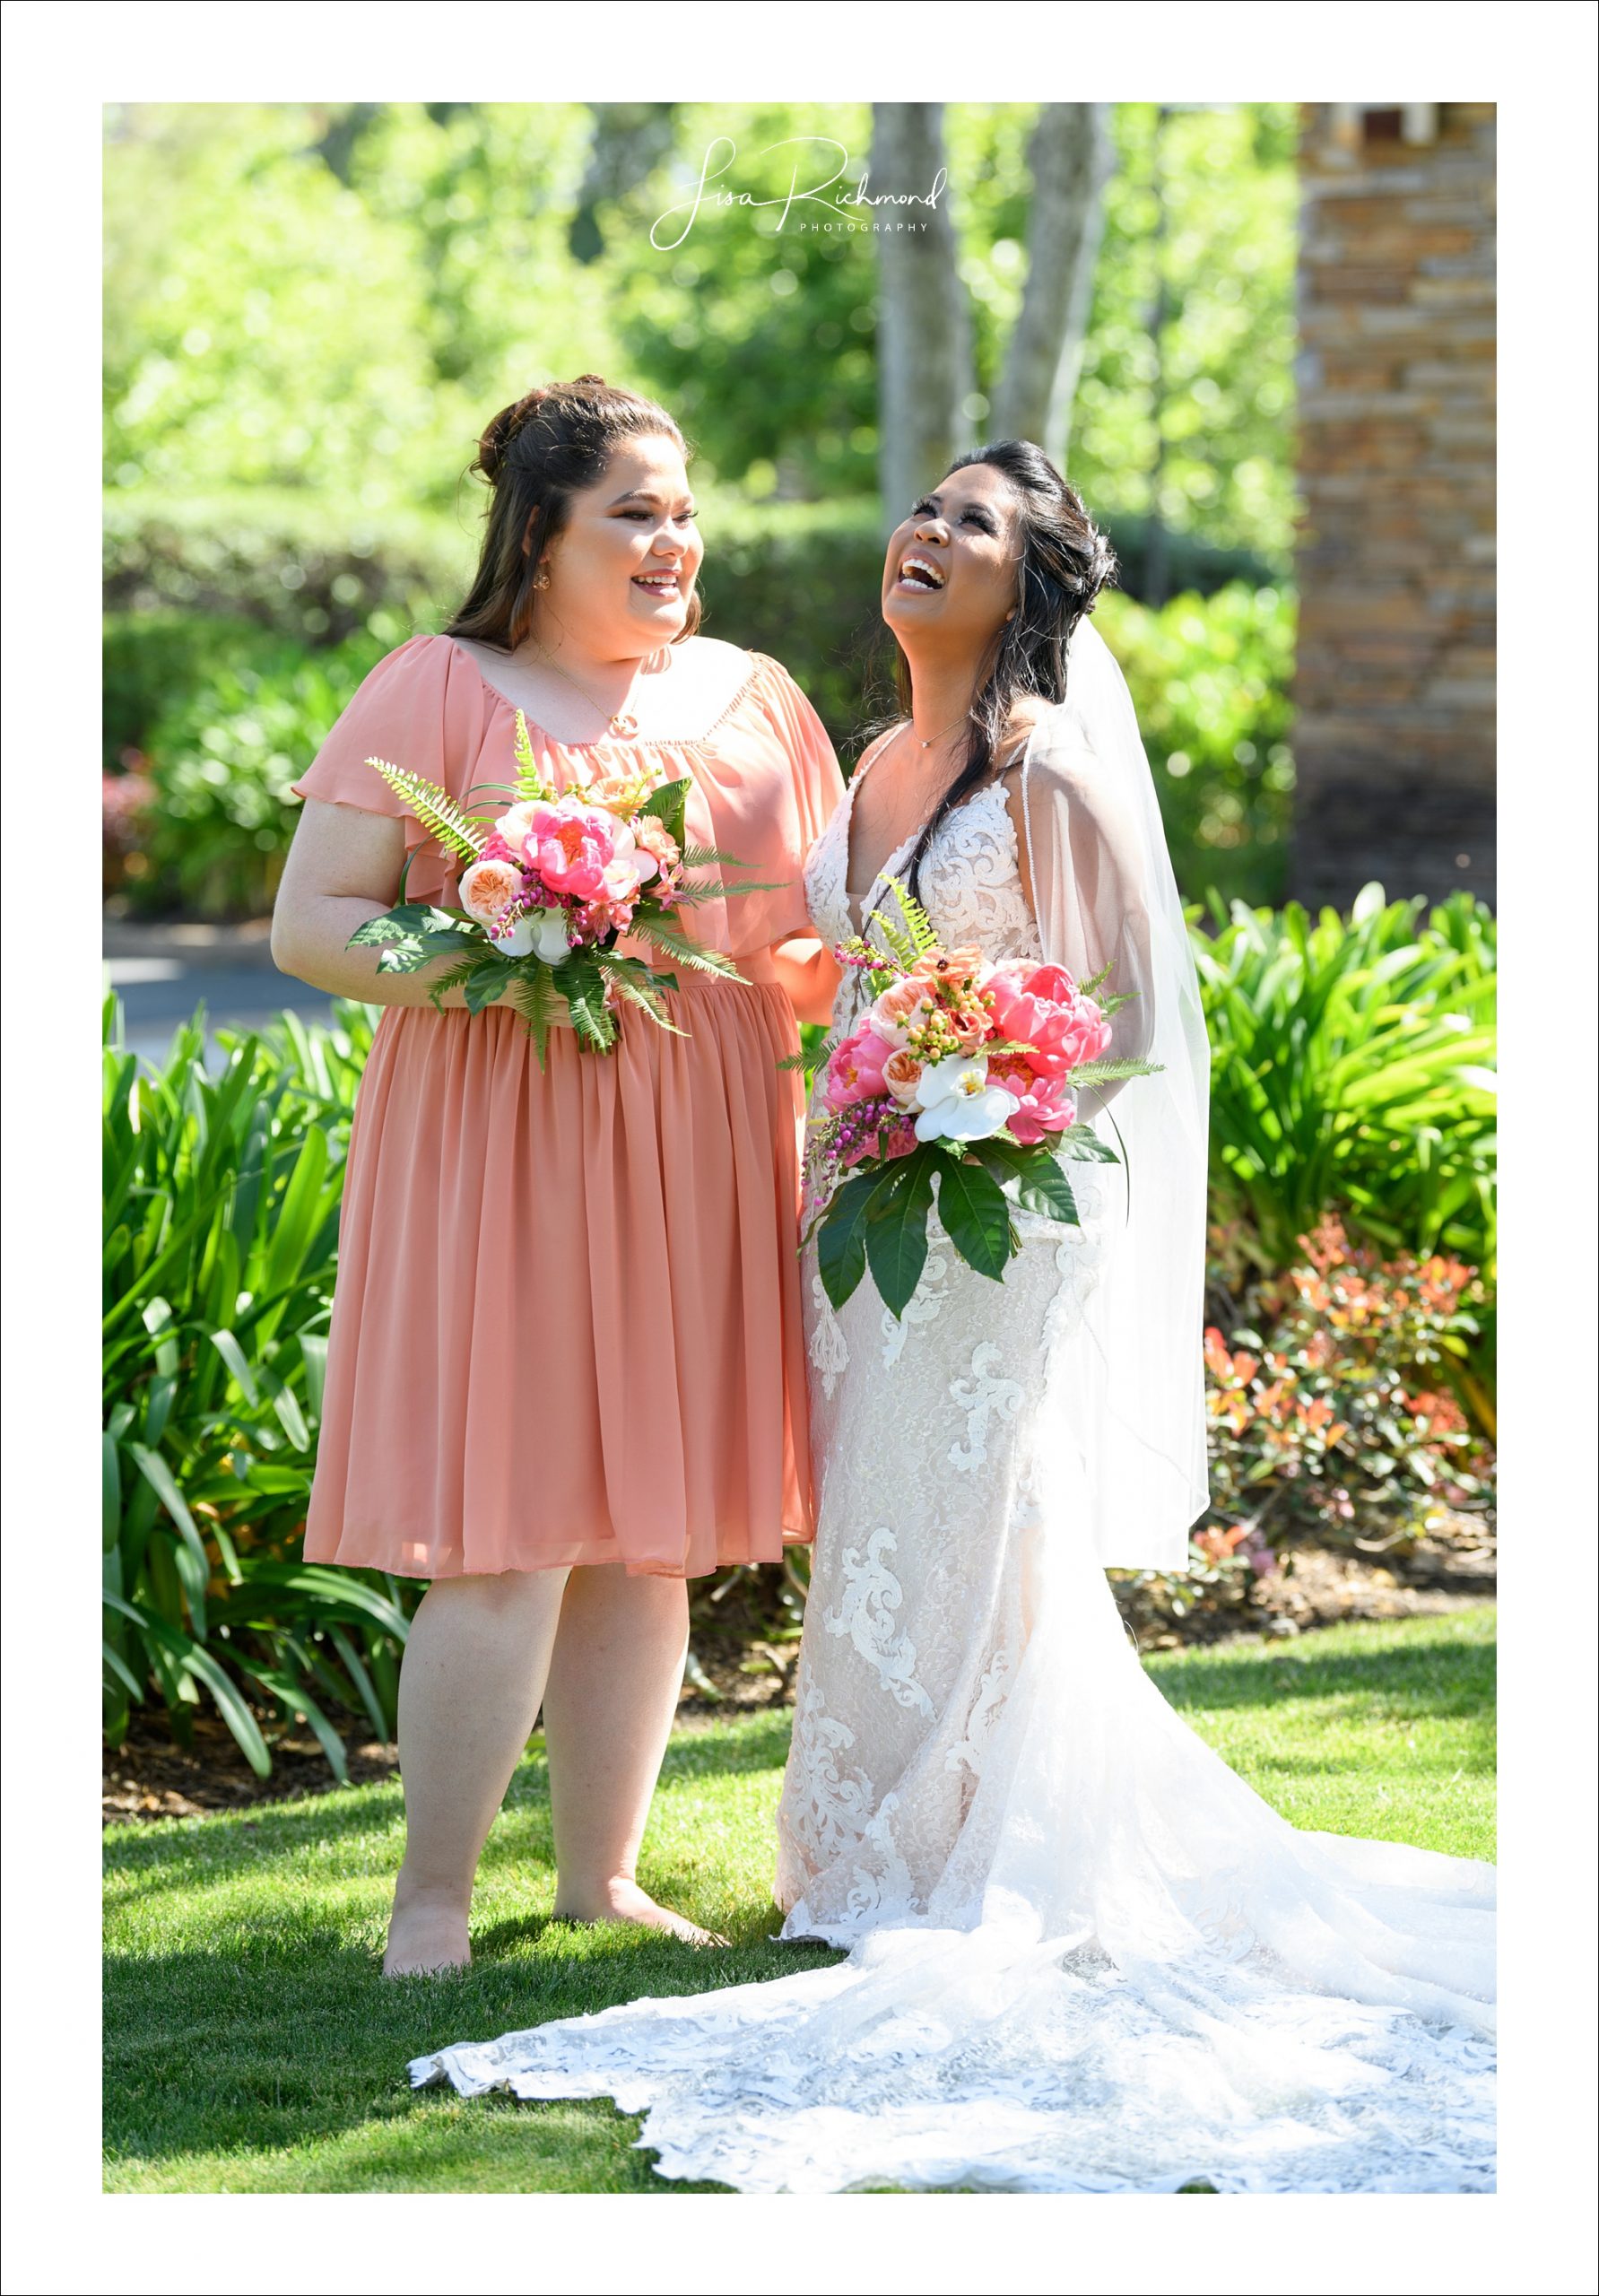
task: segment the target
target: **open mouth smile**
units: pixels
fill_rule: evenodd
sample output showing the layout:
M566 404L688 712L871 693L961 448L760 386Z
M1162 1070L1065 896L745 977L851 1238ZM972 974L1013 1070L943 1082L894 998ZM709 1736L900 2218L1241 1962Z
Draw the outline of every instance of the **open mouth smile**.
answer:
M941 591L945 586L945 577L929 559L910 553L903 560L899 572L897 587L928 593Z
M673 571L635 576L631 578L634 585L656 599L676 598L680 593L679 576Z

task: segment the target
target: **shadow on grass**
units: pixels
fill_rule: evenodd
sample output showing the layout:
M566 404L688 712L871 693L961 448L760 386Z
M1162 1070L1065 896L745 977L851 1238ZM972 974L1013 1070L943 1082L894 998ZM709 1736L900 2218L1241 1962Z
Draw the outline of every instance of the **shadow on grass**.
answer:
M398 1780L347 1787L197 1818L175 1819L163 1824L110 1826L104 1834L103 1869L107 1875L138 1874L142 1894L173 1885L193 1886L196 1831L202 1829L219 1865L267 1849L275 1857L398 1828L403 1822L403 1793ZM671 1741L660 1776L661 1789L700 1779L780 1771L786 1756L791 1724L786 1709L682 1733ZM518 1855L548 1855L548 1770L540 1734L518 1766L502 1807L507 1815L534 1819L535 1839L517 1839ZM502 1819L490 1845L506 1839Z
M1216 1711L1279 1707L1289 1701L1349 1700L1369 1700L1385 1715L1446 1718L1477 1713L1492 1701L1496 1655L1492 1642L1456 1633L1385 1649L1353 1651L1339 1647L1317 1648L1317 1639L1263 1651L1211 1652L1153 1665L1151 1671L1163 1694L1176 1709Z
M376 1958L321 1930L304 1940L298 1952L224 1959L204 1950L109 1957L106 1972L105 2142L114 2161L156 2163L237 2149L242 2158L317 2145L367 2126L460 2110L450 2092L410 2089L406 2068L411 2057L566 2016L592 2013L642 1995L682 1996L794 1973L842 1958L830 1950L753 1944L712 1952L632 1929L589 1928L544 1919L493 1925L472 1969L441 1977L384 1980ZM472 2104L474 2117L493 2103L524 2120L523 2141L536 2150L546 2109L488 2099ZM613 2108L604 2101L581 2109L609 2148L618 2125Z

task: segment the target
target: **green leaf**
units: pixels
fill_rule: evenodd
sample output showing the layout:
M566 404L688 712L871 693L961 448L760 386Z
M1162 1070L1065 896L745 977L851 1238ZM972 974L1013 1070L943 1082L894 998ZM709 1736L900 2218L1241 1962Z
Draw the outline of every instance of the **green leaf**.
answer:
M692 786L689 778L683 778L662 786L651 793L639 808L640 813L659 819L680 848L684 843L686 803Z
M121 1478L118 1446L116 1438L108 1431L102 1436L102 1541L107 1548L115 1544L120 1530L122 1505Z
M565 997L572 1023L581 1041L596 1052L607 1052L615 1040L616 1029L605 1004L604 979L596 961L587 952L578 952L556 970L555 986Z
M1050 1152L1059 1161L1115 1163L1120 1161L1115 1150L1099 1137L1092 1127L1085 1124L1075 1124L1051 1136L1049 1143Z
M235 1334L230 1330L221 1330L210 1334L211 1343L223 1361L247 1402L253 1407L258 1405L259 1395L254 1374Z
M741 979L736 963L730 958L693 941L663 916L637 916L630 929L632 937L643 939L662 949L675 961L689 965L691 969L729 978Z
M952 1246L975 1271L999 1281L1019 1241L1011 1220L1009 1204L996 1179L978 1163L945 1158L939 1177L938 1212Z
M510 990L511 1001L523 1014L539 1066L543 1071L549 1030L556 1015L559 996L553 985L551 969L540 961L528 965L518 965Z
M1017 1193L1020 1205L1039 1216L1072 1226L1082 1225L1076 1202L1067 1177L1052 1157L1047 1155L1035 1161L1018 1173Z
M866 1268L865 1225L873 1196L882 1183L883 1174L876 1169L852 1177L836 1190L817 1228L818 1273L834 1309L840 1309L859 1285Z
M143 1474L155 1492L168 1514L203 1567L210 1567L204 1544L188 1508L166 1461L141 1443L130 1443L126 1448Z
M890 1167L883 1186L867 1200L865 1237L866 1257L878 1292L897 1320L916 1292L926 1262L928 1249L927 1222L933 1201L934 1161L945 1161L924 1145Z
M276 1214L267 1263L265 1290L276 1292L300 1272L319 1221L321 1192L327 1164L327 1137L318 1126L308 1128Z
M308 1405L314 1419L319 1420L322 1413L326 1378L328 1341L326 1335L302 1332L300 1335L300 1347L306 1371Z
M331 1768L341 1783L348 1782L347 1759L342 1740L302 1680L282 1669L248 1659L240 1659L247 1673L282 1700L291 1712L303 1715L321 1745Z
M144 1686L108 1640L102 1638L102 1660L126 1688L135 1702L142 1700Z
M408 770L373 757L366 761L399 796L405 806L436 840L458 859L475 861L487 839L487 831L467 816L441 786L429 781Z

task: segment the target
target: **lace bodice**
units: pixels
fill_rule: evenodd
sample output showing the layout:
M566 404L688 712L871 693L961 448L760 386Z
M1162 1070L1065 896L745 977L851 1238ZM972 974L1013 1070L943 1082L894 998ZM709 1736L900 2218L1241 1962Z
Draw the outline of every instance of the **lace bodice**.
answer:
M947 816L934 835L920 868L920 897L933 926L946 947L978 945L991 961L1043 956L1041 943L1023 891L1016 833L1001 783L986 785ZM813 926L829 947L851 937L887 902L893 914L888 879L906 864L916 840L914 833L890 855L863 900L859 927L847 892L850 825L855 791L871 762L859 766L848 792L811 852L804 876L807 905ZM841 1032L854 1026L862 977L856 973L846 981L834 1015Z

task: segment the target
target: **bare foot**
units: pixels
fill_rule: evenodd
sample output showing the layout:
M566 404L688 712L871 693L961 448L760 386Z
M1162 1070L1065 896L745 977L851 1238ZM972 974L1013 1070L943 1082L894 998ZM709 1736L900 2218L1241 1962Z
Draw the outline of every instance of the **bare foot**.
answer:
M685 1943L704 1946L728 1946L729 1939L707 1930L657 1902L634 1882L614 1881L597 1892L568 1898L558 1889L553 1918L591 1925L610 1922L625 1922L669 1934Z
M471 1959L466 1916L456 1906L421 1896L402 1902L396 1898L388 1929L382 1974L387 1978L444 1972L470 1966Z

